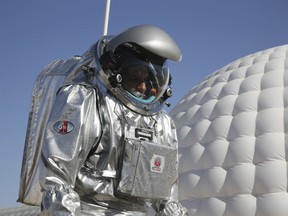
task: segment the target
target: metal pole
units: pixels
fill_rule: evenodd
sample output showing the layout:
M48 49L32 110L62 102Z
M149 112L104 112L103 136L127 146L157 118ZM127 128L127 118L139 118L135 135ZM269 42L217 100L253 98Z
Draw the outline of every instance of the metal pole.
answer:
M103 36L107 35L108 27L109 18L110 6L110 0L106 0L106 9L105 14L104 25Z

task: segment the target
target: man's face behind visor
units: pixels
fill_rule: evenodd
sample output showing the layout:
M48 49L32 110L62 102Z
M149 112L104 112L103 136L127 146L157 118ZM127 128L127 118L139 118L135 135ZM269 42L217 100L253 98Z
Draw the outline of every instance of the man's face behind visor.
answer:
M155 86L153 86L153 80L148 68L142 65L135 65L124 68L121 74L122 76L122 80L121 84L124 89L132 94L137 97L142 99L146 99L152 96L155 96L156 92L157 91Z

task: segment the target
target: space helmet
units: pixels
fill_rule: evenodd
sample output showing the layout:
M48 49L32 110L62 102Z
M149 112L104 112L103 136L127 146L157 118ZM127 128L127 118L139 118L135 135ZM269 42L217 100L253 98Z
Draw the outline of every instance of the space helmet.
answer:
M161 109L167 98L172 95L171 84L171 76L167 62L168 59L176 61L180 61L182 57L180 49L174 40L164 31L158 27L147 25L140 25L128 29L116 36L105 36L97 42L96 53L100 66L100 75L106 86L111 93L126 106L136 112L145 115L152 115L156 113ZM139 91L139 86L142 86Z

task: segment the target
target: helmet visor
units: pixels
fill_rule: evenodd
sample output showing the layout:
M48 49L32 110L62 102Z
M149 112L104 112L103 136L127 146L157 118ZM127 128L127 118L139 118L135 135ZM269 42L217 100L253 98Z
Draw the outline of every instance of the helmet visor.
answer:
M135 99L143 103L149 104L154 102L158 100L162 96L166 89L169 81L169 72L166 63L161 65L156 63L153 63L149 61L135 58L131 58L121 63L119 74L121 74L122 78L121 87L131 95Z

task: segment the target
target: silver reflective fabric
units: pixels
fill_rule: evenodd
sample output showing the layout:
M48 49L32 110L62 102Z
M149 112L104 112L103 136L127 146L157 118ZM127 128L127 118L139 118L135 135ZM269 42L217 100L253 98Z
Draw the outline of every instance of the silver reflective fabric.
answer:
M39 172L44 169L44 165L41 163L40 156L45 129L45 125L48 120L57 92L64 81L67 75L70 71L78 62L80 58L76 57L68 60L58 60L49 64L42 70L35 83L32 94L31 104L26 135L25 145L23 157L22 166L19 196L18 201L25 202L26 204L39 205L42 198L42 196L39 192L41 188L39 184ZM49 86L49 92L47 89Z
M137 197L142 197L148 199L160 198L168 200L171 192L171 187L177 179L177 169L175 161L177 161L177 148L158 144L143 140L126 139L123 158L123 163L121 177L118 187L118 192Z
M38 78L34 88L23 159L20 187L19 201L32 205L42 205L42 215L146 215L148 208L152 205L157 212L163 212L166 203L177 202L178 189L177 184L178 177L177 138L174 123L165 111L159 111L156 115L146 116L141 115L126 107L110 94L99 75L93 54L93 46L80 58L75 58L65 61L56 61L46 67ZM135 169L135 184L128 186L132 193L120 189L123 185L123 177L127 172L125 164L128 158L134 158L125 147L125 141L132 136L137 137L134 147L139 147L138 165ZM93 73L82 70L84 65L96 69ZM147 193L140 190L149 189ZM161 182L166 178L167 182Z

